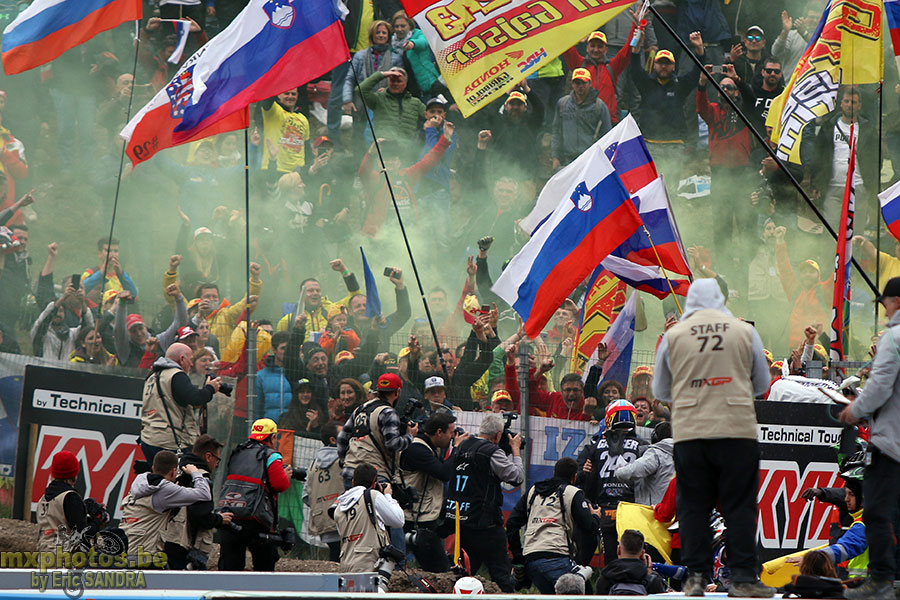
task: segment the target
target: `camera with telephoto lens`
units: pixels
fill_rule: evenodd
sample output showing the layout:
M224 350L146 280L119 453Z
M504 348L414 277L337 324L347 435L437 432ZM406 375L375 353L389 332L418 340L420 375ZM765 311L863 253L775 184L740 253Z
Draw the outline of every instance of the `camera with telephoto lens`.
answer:
M222 528L226 528L234 533L238 533L242 531L242 526L232 521L228 523L223 523Z
M499 446L508 455L512 455L512 450L510 440L515 434L511 432L511 427L512 421L519 419L519 413L509 411L502 413L503 417L506 419ZM521 449L524 450L526 443L524 436L522 436Z
M305 482L307 478L307 469L300 467L292 467L291 479L302 482Z
M405 534L404 538L406 546L409 548L415 548L419 540L419 532L417 529L413 529Z
M418 423L413 418L415 411L424 407L424 404L419 400L415 398L408 398L403 412L400 416L402 428L402 433L405 433L405 428L414 426Z
M402 509L411 509L419 499L419 492L415 487L403 485L399 483L391 483L392 497ZM380 482L376 484L375 489L383 493L387 487L386 483Z
M376 578L378 588L383 592L387 592L391 576L398 563L402 563L405 558L405 553L391 544L382 548L379 552L379 559L375 564L374 569L377 574Z
M573 567L571 573L575 574L581 577L586 581L590 579L593 573L593 569L589 566L575 565L577 566Z
M233 385L221 381L219 388L219 392L226 396L230 397L234 389Z
M260 533L259 537L269 542L275 543L285 552L289 552L296 545L298 538L296 531L293 527L288 527L281 530L277 533Z

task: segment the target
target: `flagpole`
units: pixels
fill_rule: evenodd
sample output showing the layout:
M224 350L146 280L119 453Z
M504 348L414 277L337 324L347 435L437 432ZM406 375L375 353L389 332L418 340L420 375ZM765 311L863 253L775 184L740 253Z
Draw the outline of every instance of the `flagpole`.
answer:
M244 144L245 156L244 165L245 217L245 260L246 300L245 304L246 318L246 364L247 373L246 408L248 435L250 427L255 420L256 378L256 328L252 326L250 303L250 238L249 199L249 119L248 126L244 128Z
M753 137L759 142L770 157L774 160L781 170L788 178L826 229L836 242L838 235L792 173L763 136L759 133L740 109L732 98L725 93L718 81L710 76L708 80L718 92L721 98L727 102L746 126ZM655 7L651 4L649 9L684 51L687 56L698 66L701 72L705 72L704 66L700 60L689 47L677 34L668 22L663 18ZM880 294L877 287L854 258L850 259L861 277L875 294Z
M107 241L107 250L102 272L103 274L100 287L101 297L105 291L106 279L106 275L109 263L109 249L112 242L116 218L127 146L127 143L123 143L120 155L120 160L114 198L114 202L109 233ZM126 112L126 123L130 122L134 95L136 73L138 61L140 40L140 20L135 20L135 48L132 72L132 80ZM95 325L95 332L99 331L100 319L97 319ZM102 308L102 298L101 300L101 310Z
M410 244L393 190L387 169L384 162L380 146L367 105L360 88L360 83L354 69L349 69L353 75L362 103L368 126L373 138L379 161L399 224L407 252L410 259L420 296L424 306L436 349L436 354L440 362L445 381L449 382L450 378L446 363L442 353L437 333L414 257L411 248Z
M663 275L664 275L670 291L678 309L680 314L684 314L672 284L655 245L652 240L651 236L646 226L642 224L642 228L646 235L654 252Z
M883 130L883 85L884 81L882 80L879 85L878 92L879 100L878 123L878 156L877 160L878 170L878 191L875 195L876 244L875 273L876 287L880 289L880 248L882 221L880 205L880 201L878 195L882 191L882 182L881 178L882 170L882 147L881 149ZM878 335L878 310L874 310L874 334Z

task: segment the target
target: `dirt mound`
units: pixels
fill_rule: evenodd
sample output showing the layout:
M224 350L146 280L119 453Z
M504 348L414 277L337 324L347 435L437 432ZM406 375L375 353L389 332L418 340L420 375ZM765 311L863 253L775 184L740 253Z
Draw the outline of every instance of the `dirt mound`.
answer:
M36 524L14 519L0 519L0 552L27 551L37 551L38 528ZM279 572L314 572L327 573L339 571L339 564L335 562L316 560L304 560L288 558L282 558L277 562L275 570ZM451 573L431 573L409 569L409 573L418 573L426 579L441 593L452 593L457 577ZM393 573L390 582L390 591L414 593L421 591L409 579L406 573L398 570ZM210 554L208 565L211 570L216 570L219 552L219 548L216 544ZM486 593L501 593L496 584L478 577L482 581ZM252 561L248 552L246 566L251 569Z

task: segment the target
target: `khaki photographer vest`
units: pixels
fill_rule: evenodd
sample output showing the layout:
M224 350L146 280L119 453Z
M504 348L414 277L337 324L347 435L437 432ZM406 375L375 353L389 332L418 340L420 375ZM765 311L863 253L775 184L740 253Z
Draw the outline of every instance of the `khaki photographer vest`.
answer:
M155 510L152 505L153 494L136 500L130 493L123 499L121 527L128 537L128 556L136 556L139 549L144 552L149 553L161 552L163 548L162 534L172 517L172 511L168 510L160 513Z
M566 485L561 495L557 492L545 497L538 495L534 486L529 492L527 502L528 508L527 523L524 536L523 555L546 552L567 556L571 556L570 546L574 530L571 509L572 502L579 489L571 485ZM562 506L559 505L561 496Z
M335 522L328 514L328 509L333 505L335 500L343 493L344 489L339 461L335 460L327 469L319 468L314 462L308 474L306 488L310 505L310 514L308 524L309 534L321 536L326 533L337 531Z
M189 551L192 547L208 555L213 546L214 529L196 529L196 537L192 540L191 529L189 525L187 513L188 507L181 507L166 524L162 532L161 537L163 543L168 542L173 543ZM207 470L199 468L200 473L206 476L210 473Z
M72 552L79 543L72 538L74 533L70 528L64 512L64 499L68 494L77 493L73 490L69 490L48 501L44 495L37 504L37 522L39 534L38 541L38 551L46 552L54 551L58 545L65 552Z
M363 572L372 571L378 559L381 548L386 546L390 543L388 531L379 527L373 523L367 510L365 499L366 492L370 494L374 509L375 494L380 493L373 490L366 490L359 498L355 504L344 512L336 508L334 512L334 520L341 537L340 572Z
M379 475L383 475L388 479L392 479L394 472L394 460L390 465L385 461L393 459L394 453L386 448L378 424L378 415L391 406L380 399L373 399L360 406L353 412L351 417L354 427L357 431L364 427L368 427L369 434L359 437L350 437L349 446L343 466L354 469L362 464L370 464L377 468ZM376 403L384 404L371 409L371 405Z
M407 521L428 522L438 519L441 514L443 505L443 492L444 482L421 471L411 471L403 470L403 476L407 485L413 487L419 492L420 498L414 502L411 508L403 510ZM412 443L423 445L437 457L439 450L431 448L423 439L416 437Z
M200 435L200 429L191 406L182 407L175 402L172 393L172 377L182 370L174 367L165 369L159 372L159 385L165 397L161 399L157 388L156 373L152 373L146 380L143 389L143 402L141 414L141 440L149 445L176 451L180 448L190 448ZM166 411L166 406L171 420L171 426Z

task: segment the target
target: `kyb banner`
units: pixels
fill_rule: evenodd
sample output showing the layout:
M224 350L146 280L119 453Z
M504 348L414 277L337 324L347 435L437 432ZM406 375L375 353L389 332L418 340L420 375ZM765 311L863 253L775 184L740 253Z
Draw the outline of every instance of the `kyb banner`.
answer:
M463 115L467 117L500 96L593 31L633 4L632 0L403 0L404 7L426 36L440 70Z

